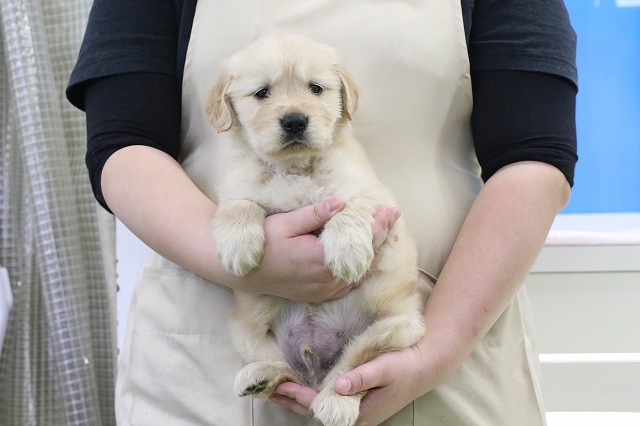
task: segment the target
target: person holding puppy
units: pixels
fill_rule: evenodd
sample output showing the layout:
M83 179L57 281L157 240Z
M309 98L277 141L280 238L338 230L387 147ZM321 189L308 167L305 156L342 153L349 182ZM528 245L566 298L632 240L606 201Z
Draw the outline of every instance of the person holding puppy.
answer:
M293 383L281 383L270 404L239 398L232 393L232 379L242 365L230 345L226 322L232 306L231 289L274 295L299 301L316 302L342 296L353 288L331 276L314 232L344 207L345 200L334 198L291 212L269 216L265 221L266 247L260 266L242 279L223 272L209 228L216 211L215 183L223 171L211 165L224 161L224 145L204 116L205 98L225 59L265 32L294 32L337 48L362 91L361 103L352 123L382 181L396 194L399 205L382 209L376 214L374 243L382 241L401 210L419 247L419 267L439 277L423 311L427 330L421 342L406 350L384 354L336 379L336 391L346 394L369 390L362 402L358 424L417 425L539 425L545 422L537 375L530 312L521 286L539 252L553 220L568 200L577 158L574 119L576 86L575 39L562 0L429 0L414 2L281 2L179 2L155 3L95 0L84 44L67 92L71 102L87 111L89 146L87 159L97 199L156 251L137 284L118 373L117 412L119 424L305 425L314 391Z

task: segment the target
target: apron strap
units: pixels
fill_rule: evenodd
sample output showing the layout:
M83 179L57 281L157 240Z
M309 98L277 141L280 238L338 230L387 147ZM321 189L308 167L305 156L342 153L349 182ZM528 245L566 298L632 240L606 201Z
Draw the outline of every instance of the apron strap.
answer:
M438 283L437 282L437 278L433 275L420 268L418 268L419 273L428 279L434 284Z

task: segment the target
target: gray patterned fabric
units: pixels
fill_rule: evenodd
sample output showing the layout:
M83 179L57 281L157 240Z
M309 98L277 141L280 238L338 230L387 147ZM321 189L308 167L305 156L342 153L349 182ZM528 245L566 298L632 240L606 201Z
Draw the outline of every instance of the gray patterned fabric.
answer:
M100 212L91 194L83 159L85 148L84 115L67 103L64 97L64 89L77 54L91 3L87 0L0 0L0 230L0 265L7 269L13 297L8 323L0 360L0 425L114 425L113 392L115 368L115 275L113 221Z

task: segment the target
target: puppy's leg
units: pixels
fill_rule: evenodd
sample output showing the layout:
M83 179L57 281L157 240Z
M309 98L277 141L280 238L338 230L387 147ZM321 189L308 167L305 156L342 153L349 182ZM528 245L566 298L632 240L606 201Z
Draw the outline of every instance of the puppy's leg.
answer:
M239 276L244 276L260 262L264 247L264 221L266 214L265 210L254 202L246 200L235 200L221 206L218 210L212 224L212 229L218 255L224 268L229 272Z
M422 316L418 311L414 314L400 314L387 317L376 321L362 334L355 339L345 352L342 359L340 367L345 368L344 372L354 368L372 359L381 353L404 349L416 343L423 337L425 329Z
M338 376L372 359L381 353L406 348L418 342L424 334L424 325L419 310L417 309L383 318L375 322L362 334L355 338L345 351L340 361L325 379L321 390L310 407L314 413L315 418L327 426L352 426L356 421L359 414L360 401L367 392L363 392L350 396L339 395L335 390L335 381Z
M370 267L374 257L372 225L374 220L373 215L379 203L368 200L355 198L348 201L342 211L334 216L324 227L321 237L321 241L324 247L325 261L336 277L340 278L349 283L355 282L362 278Z
M267 296L236 293L236 307L234 315L229 324L232 339L237 350L245 361L250 363L237 373L234 384L234 392L240 396L253 395L259 397L268 397L275 389L278 384L284 381L294 381L300 383L299 379L286 363L270 327L281 313L282 301L278 298Z

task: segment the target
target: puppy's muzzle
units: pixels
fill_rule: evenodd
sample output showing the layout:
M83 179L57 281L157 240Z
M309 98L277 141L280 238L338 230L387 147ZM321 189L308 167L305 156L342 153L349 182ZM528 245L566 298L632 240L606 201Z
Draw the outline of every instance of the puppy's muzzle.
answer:
M280 121L281 128L283 129L287 136L295 138L299 137L303 134L307 127L308 121L307 117L301 113L289 113L284 116Z

